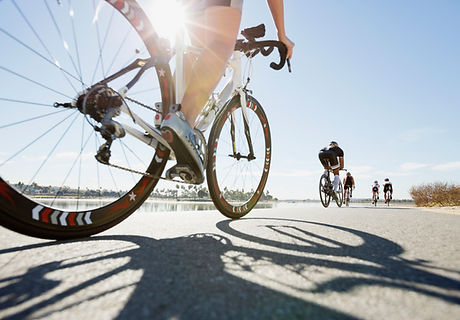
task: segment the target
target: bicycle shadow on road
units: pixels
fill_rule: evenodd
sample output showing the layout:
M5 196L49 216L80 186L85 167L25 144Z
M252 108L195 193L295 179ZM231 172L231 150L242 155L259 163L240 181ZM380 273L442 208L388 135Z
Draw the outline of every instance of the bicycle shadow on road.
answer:
M30 255L41 255L41 251L59 251L52 255L56 258L43 257L47 262L29 268L25 274L11 277L2 275L0 279L0 317L4 320L56 316L80 318L73 310L93 308L96 319L99 306L120 305L120 309L110 318L125 319L328 319L357 319L348 315L309 301L305 301L237 277L227 272L222 256L233 250L241 251L246 249L233 246L227 238L213 234L196 234L190 236L159 240L138 236L97 236L83 240L50 242L22 247L0 250L0 255L22 253ZM75 278L73 283L67 284L67 278ZM110 295L123 297L114 299ZM82 274L73 271L80 269ZM118 264L114 261L126 261Z
M227 235L197 234L177 238L157 240L140 236L97 236L82 240L50 242L2 250L0 254L36 256L38 264L31 263L24 273L12 276L2 274L0 280L0 319L20 319L37 316L46 317L53 315L78 317L78 310L93 310L96 317L102 305L113 309L110 318L125 319L210 319L356 319L348 314L333 309L333 300L328 308L313 301L312 297L330 292L351 292L354 287L375 285L408 290L456 304L460 302L451 292L460 289L458 280L426 271L430 267L426 261L411 261L400 258L403 248L392 241L358 230L320 223L289 219L248 218L235 221L225 220L217 223L217 228ZM315 231L315 227L346 233L361 241L337 241L334 237ZM318 268L332 270L331 276L321 281L310 282L320 272ZM268 237L258 236L258 228L271 231ZM263 272L268 267L277 272L270 276ZM239 245L234 245L229 238L238 238ZM295 275L291 280L287 274ZM333 274L337 270L340 277ZM355 275L344 276L348 272Z
M269 259L274 263L292 270L291 266L297 266L296 271L300 276L313 267L321 267L331 270L337 270L349 272L358 275L333 277L318 283L315 287L305 290L314 293L335 292L350 292L356 287L373 285L392 288L397 288L415 292L456 304L460 304L460 280L434 273L435 270L447 272L451 274L460 275L460 270L450 270L430 265L430 261L405 259L400 255L405 251L402 247L393 241L368 233L354 229L322 223L299 220L276 218L246 218L239 220L228 220L222 221L217 224L218 229L231 236L248 241L252 243L257 243L266 248L274 248L296 252L301 252L302 256L269 251L247 249L248 253L260 260ZM357 243L351 244L335 240L335 238L323 236L323 232L311 232L312 227L333 230L340 233L347 233L356 239L361 239ZM265 229L271 229L273 235L268 238L257 236L256 228ZM240 225L255 221L249 232L240 230L232 225ZM456 294L451 293L456 290Z

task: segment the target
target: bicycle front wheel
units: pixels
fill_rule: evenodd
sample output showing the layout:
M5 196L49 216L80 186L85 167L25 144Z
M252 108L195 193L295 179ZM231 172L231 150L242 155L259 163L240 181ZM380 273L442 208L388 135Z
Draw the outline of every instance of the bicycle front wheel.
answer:
M207 177L208 188L212 199L218 210L224 215L233 219L238 219L250 212L264 193L264 189L268 177L271 159L271 140L269 124L265 113L258 101L251 96L247 95L247 108L242 108L239 94L228 102L217 117L211 130L208 143L208 154Z
M323 174L320 179L319 186L319 190L320 198L322 205L326 208L328 207L331 199L330 190L330 183L327 175Z
M84 237L103 231L120 222L140 206L155 186L168 158L168 152L150 147L130 135L114 140L110 148L110 162L125 170L99 163L94 157L105 141L100 131L101 121L114 106L109 102L114 98L123 101L129 110L146 119L154 119L156 114L145 107L157 101L168 107L173 94L170 83L171 75L167 62L151 64L152 58L159 55L158 37L153 30L146 14L134 0L116 1L37 1L18 0L0 2L0 41L3 47L0 80L2 87L0 98L0 224L20 233L43 238L60 239ZM124 122L134 123L128 114ZM128 72L128 65L136 67Z
M342 182L339 181L339 184L337 188L336 197L336 203L338 207L341 207L343 204L343 187Z

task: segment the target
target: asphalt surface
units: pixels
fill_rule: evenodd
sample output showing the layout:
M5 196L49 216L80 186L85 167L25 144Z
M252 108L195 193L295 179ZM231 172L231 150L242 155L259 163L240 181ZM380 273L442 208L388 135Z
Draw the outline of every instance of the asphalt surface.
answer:
M175 212L138 212L114 228L91 238L75 241L50 241L31 238L0 228L0 319L282 319L460 319L460 215L424 211L414 208L370 207L324 208L301 207L254 210L244 219L232 222L216 211Z

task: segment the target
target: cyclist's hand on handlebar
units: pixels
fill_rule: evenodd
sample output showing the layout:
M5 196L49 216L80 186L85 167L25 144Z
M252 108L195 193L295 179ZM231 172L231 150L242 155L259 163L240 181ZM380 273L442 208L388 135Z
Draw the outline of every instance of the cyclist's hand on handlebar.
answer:
M278 34L278 40L285 44L287 48L287 52L286 57L287 59L291 59L293 54L293 49L295 45L295 43L289 39L286 35L282 35Z

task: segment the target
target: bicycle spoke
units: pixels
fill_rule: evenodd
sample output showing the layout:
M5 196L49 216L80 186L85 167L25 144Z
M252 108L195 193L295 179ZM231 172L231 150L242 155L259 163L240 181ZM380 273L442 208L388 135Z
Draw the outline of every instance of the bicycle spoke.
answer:
M53 126L40 135L32 141L26 145L2 163L0 164L0 168L8 162L12 160L36 142L43 138L62 123L72 116L73 113L71 114L62 120L57 123Z
M2 69L14 75L37 85L48 90L58 94L65 97L70 100L74 99L73 98L73 97L67 95L41 83L25 76L15 72L9 69L2 66L0 66L0 69Z
M44 0L45 5L53 23L56 30L59 36L65 51L71 62L73 66L76 73L77 74L78 74L80 79L81 79L81 75L78 70L76 66L73 58L69 50L69 46L67 42L64 38L59 27L58 26L56 22L56 20L46 0ZM79 92L78 91L73 85L70 81L71 80L67 79L69 83L75 92ZM65 73L64 76L66 76Z
M76 115L70 124L66 129L62 135L61 135L56 143L52 148L43 161L38 168L35 173L31 178L29 182L30 185L34 180L35 178L39 173L40 171L48 160L49 160L51 156L54 152L63 139L67 134L70 129L73 125L74 123L77 119ZM23 190L24 192L26 191L24 190Z
M70 110L62 110L58 111L46 114L39 116L34 117L26 119L12 123L6 125L0 126L0 129L2 129L17 125L26 123L31 121L40 119L54 115L55 115L62 112L67 112ZM1 101L1 97L0 99Z
M102 56L103 49L103 45L101 42L100 28L99 23L98 14L101 9L102 2L99 3L97 7L96 8L95 0L93 0L93 6L95 14L94 15L93 20L96 30L95 32L97 40L99 52L98 53L98 57L93 74L92 78L91 79L91 83L93 83L98 69L100 64L101 68L102 76L104 78L106 77L106 73L104 67ZM111 19L114 16L112 15Z
M72 74L61 67L57 61L58 60L51 60L47 58L31 47L22 41L18 39L2 28L0 28L0 31L18 43L26 48L37 56L39 57L50 64L55 68L59 69L61 71L66 75L71 77L78 81L80 81L80 79L79 79Z
M76 164L81 158L84 149L90 140L90 138L96 133L92 132L90 134L81 148L79 153L75 158L67 172L61 184L58 192L57 192L52 204L51 204L52 206L57 197L59 193L60 190L61 192L63 188L66 183ZM80 186L78 183L77 187L80 188Z

